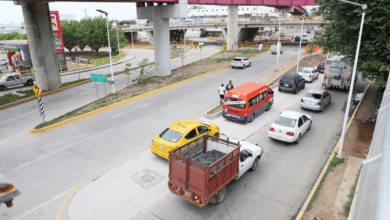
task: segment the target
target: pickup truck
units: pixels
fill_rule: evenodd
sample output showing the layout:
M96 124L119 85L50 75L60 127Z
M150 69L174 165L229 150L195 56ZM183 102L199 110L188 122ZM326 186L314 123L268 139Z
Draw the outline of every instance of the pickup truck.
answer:
M169 179L168 186L171 192L200 207L205 207L208 203L217 204L222 202L226 195L226 185L235 179L239 179L246 171L250 170L254 171L258 167L258 163L263 153L263 148L250 143L233 139L229 141L229 139L225 140L214 136L204 135L190 142L172 150L169 154Z
M23 84L26 86L32 86L35 79L35 76L31 75L21 76L23 75L15 74L6 74L8 75L3 75L0 80L0 91L2 91L8 88L9 87L16 86L22 84Z

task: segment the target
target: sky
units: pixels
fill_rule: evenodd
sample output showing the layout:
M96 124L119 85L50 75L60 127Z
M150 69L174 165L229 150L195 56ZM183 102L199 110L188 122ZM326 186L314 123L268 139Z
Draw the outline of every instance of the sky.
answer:
M136 19L136 7L135 3L99 3L91 2L87 3L73 2L52 2L48 4L51 11L59 11L60 14L70 15L75 14L78 20L79 20L85 17L85 13L89 17L93 17L103 15L95 10L100 9L107 12L110 20L129 20ZM8 24L12 22L19 24L24 21L23 18L22 10L20 5L14 5L13 1L6 1L0 0L0 24ZM313 7L308 7L309 10Z
M103 14L96 12L96 9L100 9L104 11L108 12L109 19L120 20L128 20L136 18L136 7L135 3L97 3L93 2L87 3L71 2L67 3L61 2L53 2L48 4L51 11L59 11L60 15L63 14L69 15L71 14L75 14L78 20L84 18L86 12L88 17L99 16ZM14 5L13 1L0 1L0 24L8 24L11 22L17 23L24 22L22 10L20 5Z

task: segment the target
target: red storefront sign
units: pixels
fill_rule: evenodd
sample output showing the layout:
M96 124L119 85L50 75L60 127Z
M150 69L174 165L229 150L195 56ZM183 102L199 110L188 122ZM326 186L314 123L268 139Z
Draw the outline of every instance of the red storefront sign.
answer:
M52 26L55 43L55 46L57 54L62 54L64 53L64 49L62 33L61 26L60 22L59 13L58 11L50 11L50 14Z

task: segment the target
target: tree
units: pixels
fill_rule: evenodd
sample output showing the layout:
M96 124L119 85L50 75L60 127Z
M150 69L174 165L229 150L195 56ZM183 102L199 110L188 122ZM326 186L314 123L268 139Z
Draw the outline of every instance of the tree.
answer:
M358 69L363 72L363 77L368 79L377 81L377 88L384 90L390 69L390 19L387 18L390 11L390 5L388 0L355 0L353 1L362 4L367 4L368 8L366 12L359 55ZM349 4L340 2L336 0L315 0L321 5L316 13L323 15L325 20L332 22L320 34L318 39L316 39L316 43L331 51L337 51L344 55L353 62L354 60L360 27L362 12L361 7L356 6Z
M77 38L78 45L83 54L85 47L88 43L89 36L92 26L91 28L92 19L90 18L84 18L86 19L82 19L78 24L75 34L76 40Z
M122 29L118 27L118 33L115 26L115 28L110 24L109 23L110 35L110 42L112 49L112 51L117 51L118 49L118 34L119 36L119 43L121 48L123 48L126 44L128 42L123 30L120 30Z
M68 21L64 20L66 21L61 21L61 26L63 39L64 47L68 49L70 53L73 48L78 45L78 41L76 33L75 35L77 29L80 24L76 21Z
M26 40L27 38L27 34L21 34L17 32L11 32L13 33L4 34L0 34L0 40Z
M94 17L96 18L91 19L89 32L87 39L87 45L89 45L90 46L92 50L96 51L97 56L98 54L99 49L103 47L108 46L107 30L106 23L106 18L98 17Z
M132 80L132 82L136 82L141 85L145 84L154 74L157 70L157 67L154 65L149 65L148 60L147 58L144 58L142 62L138 63L138 64L140 67L140 74L136 79Z

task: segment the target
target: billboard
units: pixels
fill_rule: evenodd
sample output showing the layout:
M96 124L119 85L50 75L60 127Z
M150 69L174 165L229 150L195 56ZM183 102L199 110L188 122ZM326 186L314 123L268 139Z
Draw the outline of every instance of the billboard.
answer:
M53 32L54 37L55 47L59 64L59 66L66 65L66 62L64 52L64 47L62 33L60 20L58 11L50 11L50 15Z

